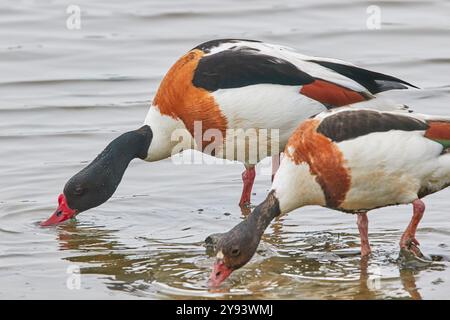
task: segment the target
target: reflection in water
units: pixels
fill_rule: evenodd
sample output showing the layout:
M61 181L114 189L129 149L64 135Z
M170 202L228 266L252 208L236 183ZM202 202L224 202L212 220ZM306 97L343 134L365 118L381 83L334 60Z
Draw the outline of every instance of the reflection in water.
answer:
M374 291L371 290L376 289L376 284L377 279L371 279L369 272L368 274L369 257L362 257L360 261L360 270L359 287L359 291L357 295L356 294L355 299L375 299L376 295Z
M140 269L133 267L148 260L144 257L132 259L132 249L120 243L114 235L118 231L95 227L78 227L76 223L69 223L71 224L62 225L59 230L60 250L70 250L77 251L79 255L66 257L66 260L77 263L88 264L87 266L81 267L81 274L91 274L109 276L106 284L110 289L123 290L126 283L131 283L141 280L147 282L153 281L153 275L150 268L144 268Z
M359 280L360 288L359 294L354 298L359 299L373 299L377 298L376 291L381 289L383 284L382 283L383 276L379 269L373 274L369 274L369 257L363 257L360 261L360 276ZM408 293L410 298L416 300L422 299L420 294L416 285L416 281L414 271L410 269L404 269L400 266L399 270L401 282L405 291Z
M60 226L59 230L60 250L72 250L76 255L71 255L64 259L80 264L81 274L105 275L105 285L112 290L126 291L138 295L144 295L154 291L151 285L160 278L174 286L191 286L184 279L193 280L199 278L206 286L206 276L203 275L204 271L199 271L196 265L197 257L205 259L203 247L199 244L193 244L189 245L172 243L168 244L162 242L140 239L147 243L140 247L127 246L120 242L117 235L118 230L108 230L102 227L94 227L78 226L76 222ZM191 289L198 289L194 285ZM202 289L206 292L206 287Z
M357 250L357 234L316 232L293 234L282 230L284 222L280 219L271 224L271 230L264 237L256 256L248 266L234 276L223 288L210 292L206 286L212 258L206 256L202 243L174 243L173 238L169 243L160 240L141 238L141 244L134 247L123 244L119 239L118 230L109 230L103 227L82 226L74 222L59 227L60 250L71 252L66 260L79 264L82 274L101 275L108 289L125 291L137 296L156 296L162 298L223 297L258 298L281 298L356 299L401 298L422 299L415 282L418 270L400 269L394 258L389 258L387 253L379 252L375 253L372 258L361 259ZM404 290L401 294L397 290L400 282Z
M422 298L416 285L415 275L416 271L409 269L401 269L400 272L400 277L404 288L410 295L412 299L417 300L421 300Z

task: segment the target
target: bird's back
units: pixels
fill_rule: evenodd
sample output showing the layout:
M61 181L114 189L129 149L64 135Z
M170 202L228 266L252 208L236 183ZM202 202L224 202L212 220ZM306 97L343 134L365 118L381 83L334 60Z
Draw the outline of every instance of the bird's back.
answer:
M300 122L325 110L371 99L381 91L392 89L406 88L409 84L397 78L359 68L349 63L333 59L306 56L286 47L253 40L219 39L200 44L179 59L166 74L153 101L153 107L163 115L181 121L189 132L194 136L196 122L201 124L200 129L202 135L210 129L218 130L226 140L235 139L234 132L227 133L227 129L279 129L279 147L284 148L288 138ZM204 142L203 148L209 143Z
M318 204L345 211L361 211L391 205L409 203L418 198L445 188L450 182L450 156L447 152L447 144L450 139L450 120L414 114L403 114L395 112L384 112L373 110L360 110L345 108L338 111L327 112L303 123L291 137L286 148L287 157L283 162L273 184L278 193L289 194L290 190L285 187L287 180L301 180L297 175L310 175L311 190L317 193L316 198L322 200L312 204ZM295 201L291 196L286 196L292 208ZM301 193L296 203L304 205ZM305 186L299 186L305 193L309 192ZM290 169L290 175L283 167Z

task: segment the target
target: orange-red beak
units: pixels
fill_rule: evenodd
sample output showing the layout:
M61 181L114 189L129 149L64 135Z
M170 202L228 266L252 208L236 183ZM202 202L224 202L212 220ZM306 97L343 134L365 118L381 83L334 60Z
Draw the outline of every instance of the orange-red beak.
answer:
M224 260L218 259L215 263L211 274L210 277L208 284L211 287L216 287L220 286L221 283L229 277L233 270L225 265L223 261Z
M59 203L58 207L51 217L45 221L41 222L40 226L48 226L55 225L72 218L77 214L77 211L70 208L67 203L66 198L64 194L60 194L58 198L58 203Z

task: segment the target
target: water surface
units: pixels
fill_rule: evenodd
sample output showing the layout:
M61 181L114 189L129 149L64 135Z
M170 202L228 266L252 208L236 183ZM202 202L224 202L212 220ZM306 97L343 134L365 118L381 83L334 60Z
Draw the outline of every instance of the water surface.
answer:
M58 195L67 179L93 159L112 138L141 125L161 78L177 57L201 42L216 38L233 37L257 39L294 47L306 54L341 58L378 71L393 74L419 86L423 90L392 92L387 95L424 113L449 115L450 75L450 1L379 1L382 23L380 30L369 30L366 25L368 1L214 1L97 1L79 0L82 22L80 31L66 28L66 9L73 1L28 1L5 0L0 8L0 298L139 298L168 299L208 298L365 299L384 298L429 299L450 298L450 241L449 189L426 198L427 210L417 234L423 251L436 260L432 264L413 269L402 268L397 261L399 239L411 216L411 206L392 207L370 212L370 238L374 253L368 262L353 254L360 244L354 216L315 207L302 208L274 222L267 230L257 254L247 266L233 275L219 291L209 291L206 285L213 259L206 254L203 241L208 234L228 230L243 218L237 204L240 194L242 165L174 165L169 159L154 163L133 161L115 195L105 204L80 215L77 220L54 228L41 228L36 224L53 213ZM263 200L270 186L270 176L258 174L253 197L255 204ZM81 270L81 288L70 290L66 285L73 267Z

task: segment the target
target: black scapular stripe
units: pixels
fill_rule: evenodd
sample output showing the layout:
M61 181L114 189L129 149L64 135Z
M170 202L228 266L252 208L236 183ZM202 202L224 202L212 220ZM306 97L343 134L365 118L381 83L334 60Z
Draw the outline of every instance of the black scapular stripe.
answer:
M356 110L354 111L345 111L337 113L324 119L317 128L317 132L318 132L326 136L335 142L340 142L352 139L372 133L377 132L386 132L392 130L412 131L421 130L427 130L429 125L417 119L401 115L388 113L384 113L368 110Z
M395 89L407 89L409 85L411 87L417 88L417 87L405 81L395 77L388 75L353 66L330 62L326 61L310 60L312 62L316 63L332 70L359 83L366 88L373 94Z
M212 92L220 89L244 87L250 85L259 84L300 85L308 84L313 82L314 78L298 69L295 65L285 60L267 55L261 54L252 50L240 50L238 48L235 50L227 50L208 56L201 58L195 71L194 76L192 81L194 86L202 88Z
M219 46L224 43L237 43L242 41L249 42L259 43L262 42L257 40L241 39L217 39L209 41L200 44L191 50L197 49L201 50L206 53L210 53L211 49Z

